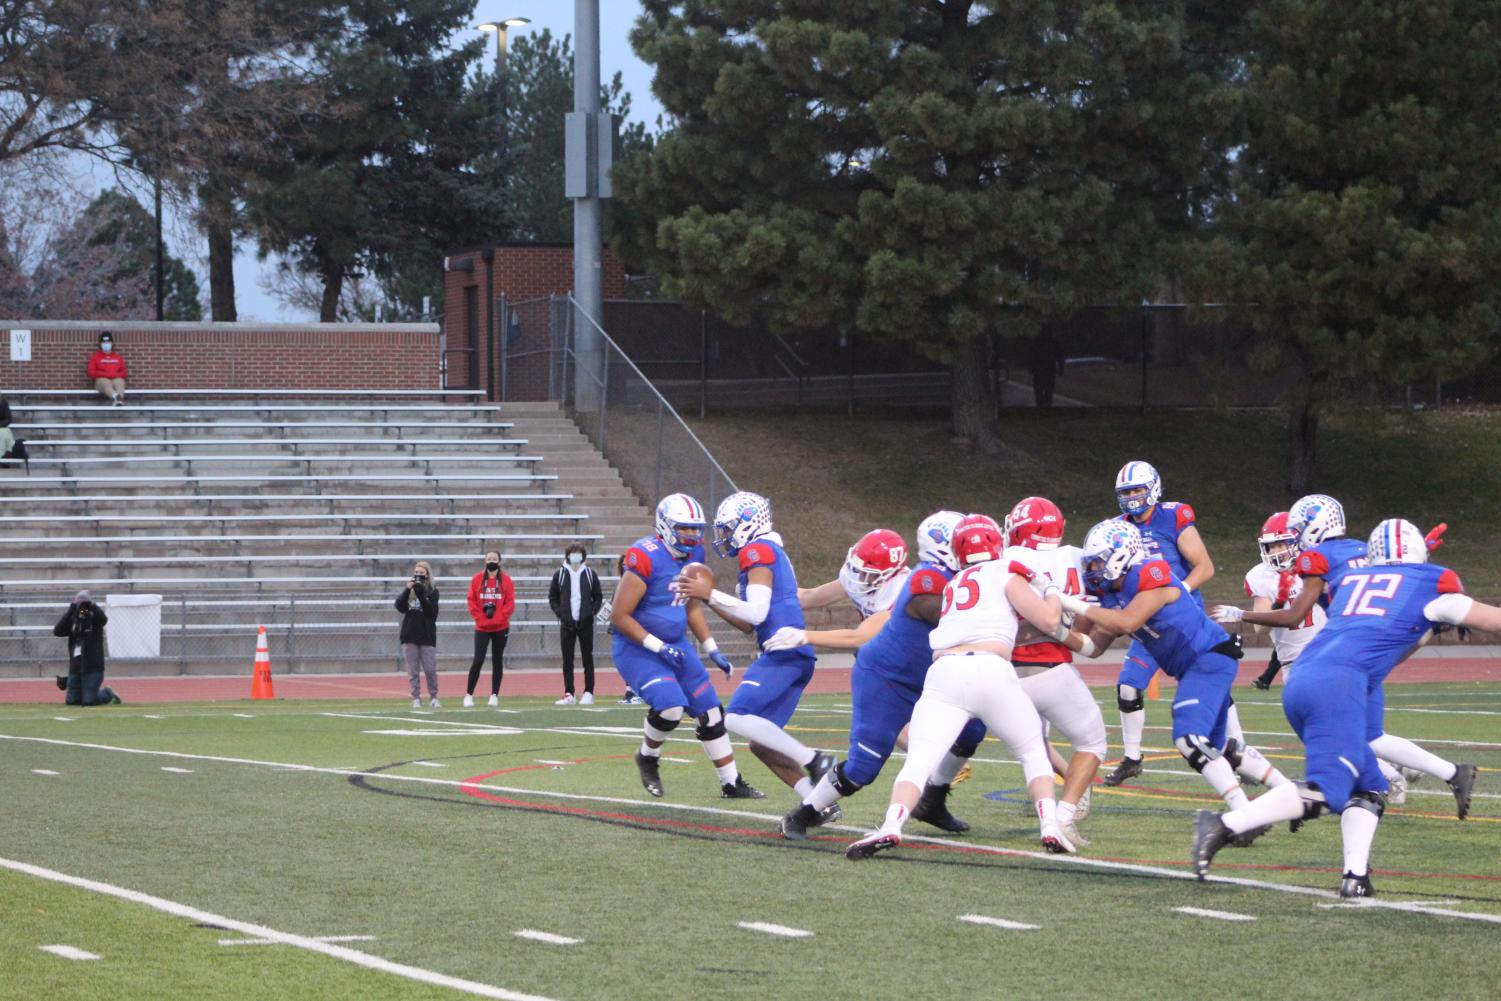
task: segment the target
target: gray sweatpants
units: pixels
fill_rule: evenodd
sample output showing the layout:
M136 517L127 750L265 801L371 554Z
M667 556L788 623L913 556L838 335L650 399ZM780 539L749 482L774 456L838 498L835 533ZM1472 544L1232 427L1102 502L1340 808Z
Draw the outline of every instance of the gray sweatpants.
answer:
M429 698L438 697L438 683L436 646L420 646L416 644L406 643L401 644L406 666L412 699L420 698L421 692L420 680L422 675L426 675Z

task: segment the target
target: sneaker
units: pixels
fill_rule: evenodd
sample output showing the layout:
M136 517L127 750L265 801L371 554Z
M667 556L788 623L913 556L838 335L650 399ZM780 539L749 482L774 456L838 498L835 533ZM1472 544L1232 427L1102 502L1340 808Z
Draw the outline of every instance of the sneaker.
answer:
M123 406L123 399L118 396L113 398L111 405L116 407Z
M1389 788L1386 798L1388 805L1404 805L1407 798L1408 786L1406 778L1400 772L1389 779Z
M1211 810L1198 810L1195 815L1195 829L1191 855L1191 860L1199 880L1202 881L1207 877L1213 857L1221 849L1230 843L1235 834L1223 822L1219 813Z
M961 833L968 831L972 825L950 813L946 805L946 800L951 791L951 786L944 784L929 783L925 785L921 797L912 810L911 817L948 832Z
M411 709L422 709L422 704L421 699L414 697L411 703Z
M1468 816L1472 791L1478 768L1473 764L1462 763L1457 765L1454 777L1447 782L1456 799L1458 819L1463 820Z
M790 840L808 840L808 828L819 826L820 822L818 811L808 804L800 804L797 808L782 817L779 823L779 829L783 838Z
M488 700L488 707L499 707L500 702L498 694L492 694Z
M1375 893L1368 874L1357 876L1348 871L1343 874L1339 889L1339 896L1343 899L1374 897Z
M578 704L585 706L592 706L594 703L594 697L592 693L586 691L583 695L579 697Z
M1092 787L1087 787L1076 805L1075 822L1079 822L1085 820L1089 816L1090 808Z
M878 830L846 847L845 858L852 860L862 860L870 857L882 851L901 846L902 840L901 833Z
M560 699L555 701L554 705L563 706L568 706L575 705L576 701L574 695L571 693L567 693Z
M474 702L472 694L465 694L463 701L463 708L469 709L474 707Z
M1115 769L1102 780L1103 785L1110 787L1119 786L1128 779L1142 775L1143 768L1142 759L1138 758L1123 757Z
M628 688L622 698L616 702L620 705L635 705L642 704L644 700L638 695Z
M440 709L441 705L439 699L435 696L430 699L429 708L435 710Z
M654 797L661 798L664 794L659 771L660 762L658 757L647 755L638 750L635 755L635 759L642 784L646 791Z
M817 751L814 758L804 768L812 784L816 786L824 776L836 765L836 758L828 752Z
M1077 849L1065 836L1060 826L1056 823L1048 823L1041 828L1041 843L1046 851L1056 854L1077 854Z
M68 676L55 676L55 683L59 691L67 691Z
M721 798L728 799L746 799L753 800L766 798L765 794L751 786L742 776L737 776L735 783L723 783L721 787Z

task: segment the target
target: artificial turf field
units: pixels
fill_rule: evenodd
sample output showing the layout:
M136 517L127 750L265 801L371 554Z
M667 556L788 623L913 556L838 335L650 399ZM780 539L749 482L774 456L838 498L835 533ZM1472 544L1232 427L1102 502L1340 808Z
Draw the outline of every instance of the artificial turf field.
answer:
M1187 879L1192 813L1215 799L1172 750L1164 729L1171 690L1149 707L1148 773L1119 791L1096 787L1079 859L1038 855L1035 823L1021 806L1020 773L1003 746L988 740L950 805L975 828L957 838L911 823L909 845L861 864L843 859L843 845L880 821L895 768L846 805L843 823L812 843L785 843L774 828L793 796L743 750L742 769L769 799L725 802L691 731L667 747L665 800L644 793L631 760L642 714L638 706L554 707L548 699L512 699L496 710L417 712L385 702L174 703L67 712L54 705L0 708L0 998L544 997L568 1001L670 997L742 999L1268 997L1496 998L1487 958L1501 954L1501 684L1390 685L1387 729L1482 768L1469 821L1457 822L1448 788L1430 777L1385 816L1373 856L1375 901L1338 904L1339 828L1331 817L1220 855L1210 884ZM1301 775L1299 751L1274 696L1244 688L1237 699L1248 734L1291 776ZM809 696L791 725L806 743L842 750L848 730L848 696ZM61 943L100 957L84 962L40 950ZM740 926L757 922L810 933L792 938ZM572 945L517 936L522 930L578 940ZM87 888L58 881L60 874L107 885ZM974 915L1030 928L962 921Z

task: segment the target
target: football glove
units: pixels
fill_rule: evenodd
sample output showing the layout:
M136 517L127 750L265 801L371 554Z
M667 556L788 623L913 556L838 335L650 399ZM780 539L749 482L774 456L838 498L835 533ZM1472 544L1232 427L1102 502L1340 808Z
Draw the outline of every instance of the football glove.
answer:
M807 644L805 629L789 626L779 628L763 645L762 650L769 651L791 650Z
M716 650L708 654L709 658L724 674L728 678L733 676L734 666L721 651Z
M1447 523L1439 523L1425 535L1425 542L1427 549L1430 553L1435 551L1441 547L1444 543L1443 536L1447 529Z
M1242 621L1245 613L1243 609L1237 606L1229 605L1219 605L1212 608L1211 616L1217 622L1224 624L1233 623Z

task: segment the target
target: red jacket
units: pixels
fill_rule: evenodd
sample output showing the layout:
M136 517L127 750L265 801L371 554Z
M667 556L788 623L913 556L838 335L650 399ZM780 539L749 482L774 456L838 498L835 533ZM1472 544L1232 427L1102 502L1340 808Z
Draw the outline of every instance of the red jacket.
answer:
M88 362L87 374L89 378L125 379L129 377L126 362L118 352L107 353L100 350L95 352Z
M475 623L476 630L482 632L498 632L508 629L515 603L514 584L508 574L502 569L493 581L484 570L475 574L471 581L467 598L468 609ZM495 603L494 616L485 617L483 605L490 602Z

